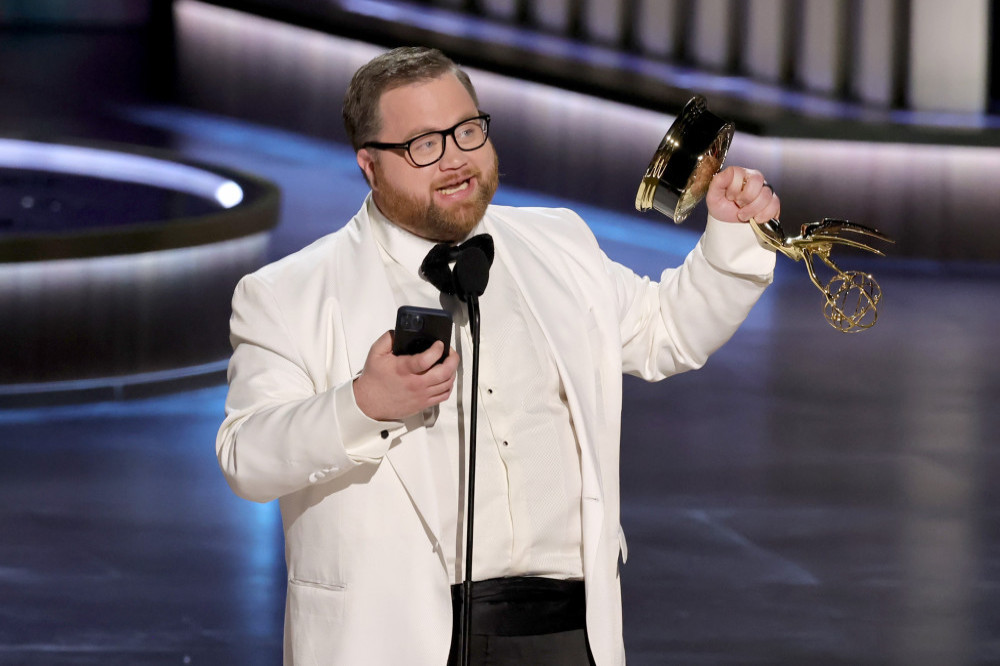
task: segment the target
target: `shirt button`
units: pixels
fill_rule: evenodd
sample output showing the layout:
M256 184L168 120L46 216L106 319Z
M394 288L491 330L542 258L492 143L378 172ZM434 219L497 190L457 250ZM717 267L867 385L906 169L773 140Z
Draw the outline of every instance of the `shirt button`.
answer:
M509 442L505 440L505 441L502 442L502 445L505 447L509 446Z

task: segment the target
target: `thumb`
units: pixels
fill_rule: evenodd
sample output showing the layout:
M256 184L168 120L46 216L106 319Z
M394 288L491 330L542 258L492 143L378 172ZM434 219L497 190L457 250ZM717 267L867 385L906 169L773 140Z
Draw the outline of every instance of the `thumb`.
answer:
M724 192L732 183L736 174L736 169L729 167L718 173L714 176L711 183L711 187L715 188L719 192Z
M384 355L391 354L393 341L393 333L391 330L387 330L384 334L379 337L373 344L371 348L371 353L378 355Z

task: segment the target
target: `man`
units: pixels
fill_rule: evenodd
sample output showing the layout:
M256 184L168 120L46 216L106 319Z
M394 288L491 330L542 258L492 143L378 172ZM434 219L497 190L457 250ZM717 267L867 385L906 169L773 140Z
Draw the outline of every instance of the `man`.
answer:
M464 305L429 284L418 268L433 245L488 233L496 245L488 288L480 299L482 318L473 579L477 581L474 609L489 609L474 618L473 653L501 655L499 664L624 664L618 560L626 550L619 522L618 458L622 372L654 380L700 366L735 330L771 279L775 255L758 244L746 220L778 217L779 203L760 173L732 166L715 177L706 197L710 215L707 231L681 268L665 271L657 284L606 258L583 221L569 210L512 208L490 205L498 180L498 162L472 84L455 64L435 50L407 47L379 56L356 72L345 97L344 120L372 193L346 227L241 280L233 301L230 389L217 447L220 465L236 494L262 503L279 497L285 533L288 576L285 634L286 664L440 665L455 661L453 588L464 578L464 484L471 384L471 339ZM441 364L442 343L411 357L391 354L391 328L398 305L444 307L455 316L454 346Z

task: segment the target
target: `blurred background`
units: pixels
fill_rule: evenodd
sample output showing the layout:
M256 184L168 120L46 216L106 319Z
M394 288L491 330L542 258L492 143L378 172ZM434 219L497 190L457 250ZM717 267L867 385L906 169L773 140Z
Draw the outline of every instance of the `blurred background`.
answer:
M622 516L631 556L622 571L629 664L1000 664L1000 496L997 492L1000 298L1000 2L993 0L301 0L0 0L0 534L0 664L271 664L280 662L285 576L278 506L250 504L231 495L214 460L214 436L223 415L230 296L239 277L340 227L360 208L367 190L341 125L341 100L353 70L388 47L417 44L438 47L470 71L501 159L500 204L569 206L582 213L611 257L655 278L691 250L705 221L703 206L682 225L633 206L639 182L666 129L689 98L704 94L711 111L737 124L728 162L761 169L781 197L785 231L829 216L876 227L893 238L886 257L836 250L838 266L873 272L885 292L876 327L845 336L822 321L822 300L800 264L779 256L776 281L745 325L703 370L651 386L625 378Z

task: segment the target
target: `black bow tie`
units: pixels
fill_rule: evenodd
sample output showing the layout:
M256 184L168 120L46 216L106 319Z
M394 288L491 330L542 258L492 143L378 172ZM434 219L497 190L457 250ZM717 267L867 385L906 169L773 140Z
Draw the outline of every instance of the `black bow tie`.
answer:
M432 248L421 264L420 271L428 281L442 292L449 295L455 295L458 290L450 264L455 262L467 251L474 248L482 252L486 259L487 267L491 266L494 258L494 246L492 238L489 234L481 234L472 237L458 245L451 245L447 243L439 243Z

